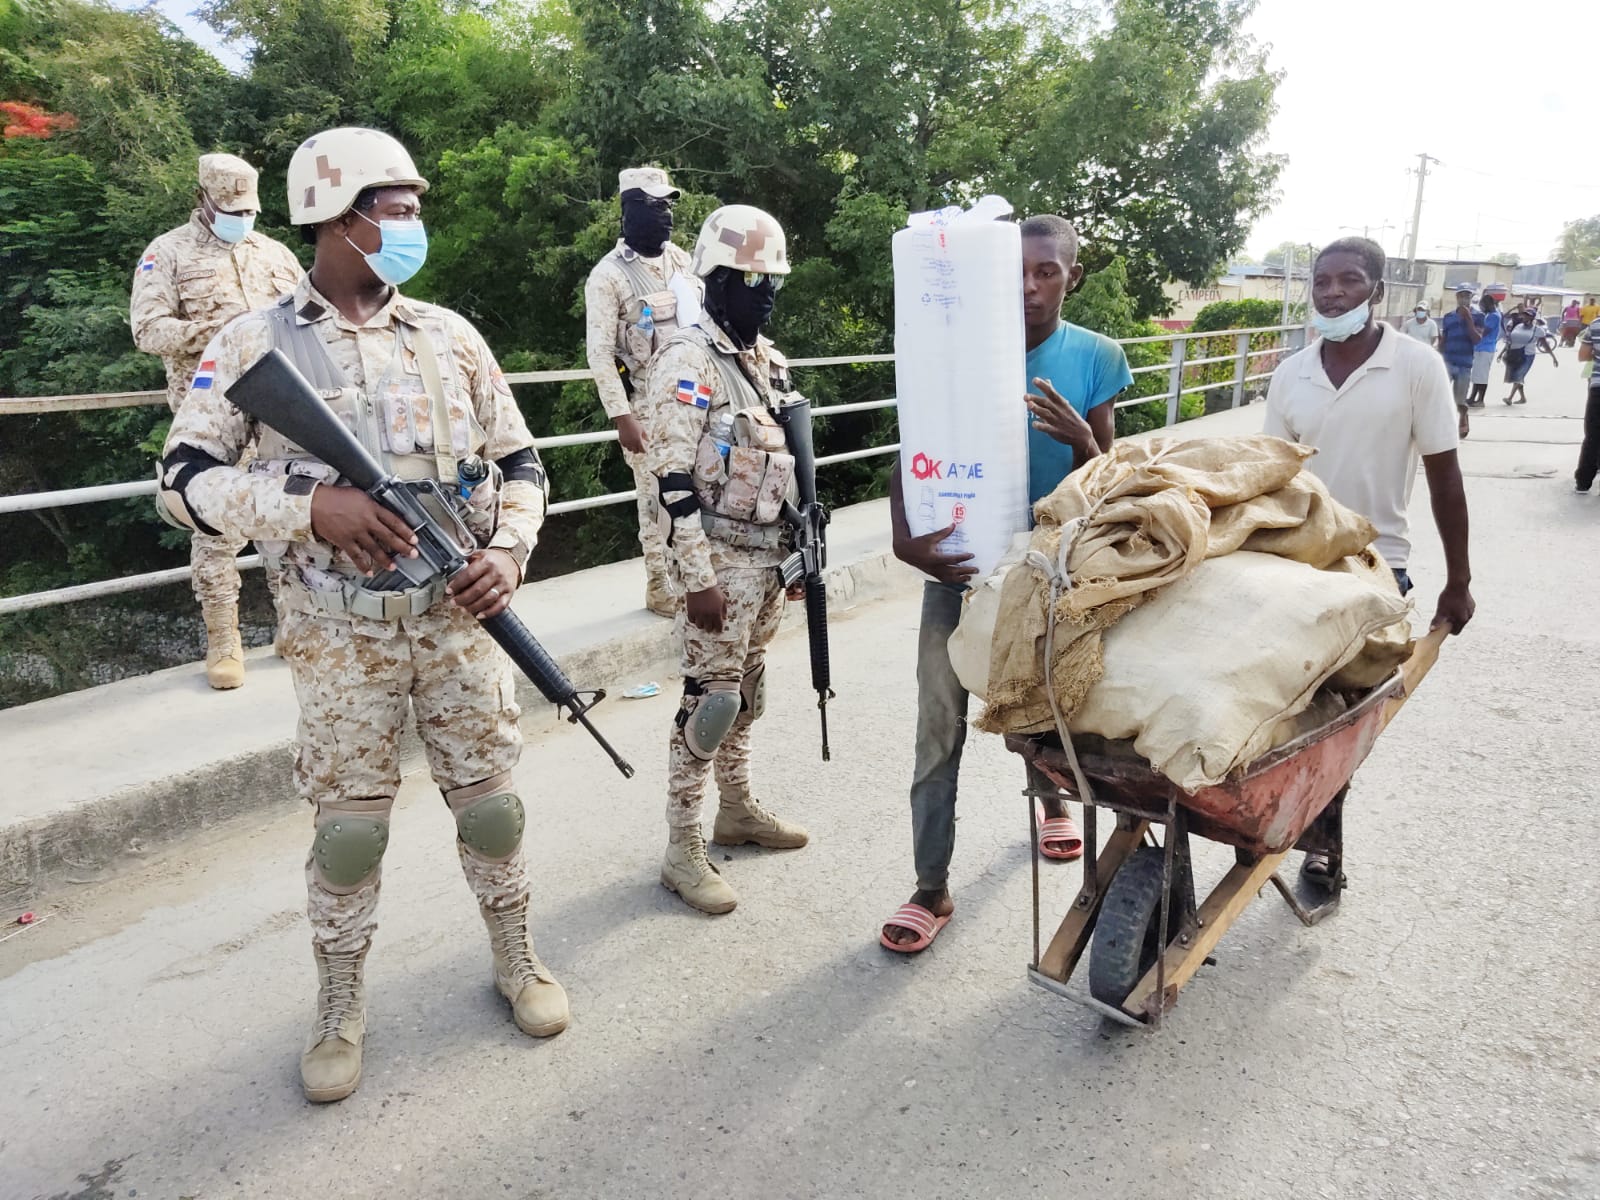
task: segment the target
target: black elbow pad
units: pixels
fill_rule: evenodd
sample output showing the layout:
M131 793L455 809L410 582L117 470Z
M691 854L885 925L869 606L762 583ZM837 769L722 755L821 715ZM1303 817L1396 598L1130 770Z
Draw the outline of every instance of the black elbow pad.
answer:
M547 475L535 450L530 447L515 452L497 460L504 481L522 480L534 483L542 489L548 491Z
M197 515L187 496L187 486L203 471L224 466L221 461L196 447L185 443L180 443L162 459L161 490L179 498L196 529L203 533L218 537L221 531L209 525Z

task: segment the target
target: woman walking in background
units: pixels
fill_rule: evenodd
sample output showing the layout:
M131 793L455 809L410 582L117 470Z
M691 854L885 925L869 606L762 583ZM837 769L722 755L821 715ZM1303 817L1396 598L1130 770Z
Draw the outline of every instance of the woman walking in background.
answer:
M1519 310L1511 314L1503 335L1504 348L1499 355L1505 364L1505 381L1511 387L1503 402L1507 405L1526 404L1525 380L1536 355L1541 332L1536 325L1533 313L1527 310Z

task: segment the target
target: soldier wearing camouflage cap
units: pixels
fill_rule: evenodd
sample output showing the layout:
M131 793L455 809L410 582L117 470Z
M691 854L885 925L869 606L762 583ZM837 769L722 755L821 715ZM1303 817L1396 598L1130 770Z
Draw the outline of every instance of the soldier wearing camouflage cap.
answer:
M668 574L664 541L658 521L656 488L645 461L647 435L642 411L646 367L687 316L691 323L700 313L679 313L679 296L699 307L702 284L690 269L689 254L671 241L673 209L680 193L660 167L634 167L619 172L622 234L615 247L596 264L586 282L587 357L605 413L617 428L623 455L636 481L639 534L647 575L646 608L661 615L672 616L679 601Z
M794 463L772 411L792 390L785 361L760 333L789 268L784 231L771 215L747 205L718 208L704 223L692 256L692 270L705 281L705 317L670 338L651 365L645 389L649 430L648 465L658 487L669 562L686 595L678 626L684 694L669 742L668 809L669 840L660 881L696 909L719 914L735 908L737 895L708 859L700 812L707 776L714 771L720 800L713 838L723 845L752 843L771 848L799 848L809 840L805 830L770 813L753 795L750 777L751 730L764 708L765 651L781 619L786 595L777 568L790 549L790 532L780 515L783 504L795 500Z
M360 1083L364 1033L364 962L372 941L389 817L400 782L399 742L412 712L433 777L456 821L458 858L489 935L495 985L508 1000L517 1026L534 1037L553 1036L568 1022L567 995L534 954L528 927L530 888L522 847L525 813L511 778L522 744L510 662L480 623L508 607L543 523L547 500L544 470L510 388L482 336L461 315L398 293L426 258L420 199L428 185L401 144L375 129L335 129L305 140L288 165L289 213L316 248L312 271L284 301L235 321L212 340L166 442L161 499L174 516L198 528L256 540L276 584L281 650L294 678L300 713L294 775L298 792L314 810L314 837L305 872L318 988L314 1026L301 1062L302 1088L312 1101L342 1100ZM242 373L272 348L286 355L392 475L440 481L478 546L450 583L377 590L378 578L416 542L408 526L326 465L227 402L228 390ZM258 459L246 473L238 462L249 444L258 442Z
M199 157L196 206L187 223L156 238L142 254L134 272L130 310L131 331L137 348L162 357L166 370L168 403L175 411L200 366L202 348L226 322L247 311L267 305L293 289L302 271L297 258L285 245L252 230L259 208L256 169L232 154L209 154ZM235 561L244 541L196 532L191 541L192 588L201 605L207 633L206 674L212 688L238 688L244 679L243 653L238 627L239 575Z

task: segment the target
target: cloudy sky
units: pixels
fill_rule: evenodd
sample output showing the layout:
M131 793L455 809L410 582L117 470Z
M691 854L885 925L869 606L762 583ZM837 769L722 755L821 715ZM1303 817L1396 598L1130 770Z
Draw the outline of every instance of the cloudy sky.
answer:
M1478 0L1262 0L1247 29L1269 49L1269 64L1284 73L1269 148L1289 157L1277 206L1254 228L1248 244L1257 254L1286 240L1318 244L1365 226L1393 254L1412 211L1417 154L1425 152L1442 161L1431 165L1424 191L1420 252L1430 257L1471 257L1509 251L1529 262L1546 260L1566 220L1600 213L1600 158L1593 154L1586 124L1600 120L1593 81L1593 43L1562 5Z
M1418 153L1434 156L1425 188L1421 246L1422 256L1469 257L1514 251L1527 263L1545 260L1568 219L1600 213L1600 161L1583 129L1584 117L1600 122L1600 106L1585 107L1584 93L1600 89L1583 83L1593 70L1593 32L1556 4L1522 5L1496 0L1263 0L1246 28L1268 52L1270 66L1284 73L1268 146L1289 158L1275 208L1254 227L1247 245L1258 255L1286 240L1318 244L1364 228L1396 254L1412 209ZM198 0L161 0L161 9L233 65L239 60L190 16Z

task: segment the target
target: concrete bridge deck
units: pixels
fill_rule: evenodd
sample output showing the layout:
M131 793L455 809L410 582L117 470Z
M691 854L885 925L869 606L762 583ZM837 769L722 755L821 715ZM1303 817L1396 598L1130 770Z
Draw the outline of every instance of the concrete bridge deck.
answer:
M0 1089L0 1195L6 1197L531 1196L1315 1198L1600 1197L1600 945L1595 938L1596 665L1600 662L1600 498L1571 494L1583 388L1571 362L1534 371L1529 407L1482 412L1465 447L1479 615L1362 768L1347 817L1352 888L1334 919L1305 930L1269 894L1244 914L1158 1034L1122 1031L1022 980L1030 942L1027 828L1016 761L990 737L969 742L954 877L958 916L929 954L903 961L876 946L876 927L912 890L907 811L917 599L914 580L883 562L882 508L858 510L841 533L859 602L835 623L834 762L818 763L802 636L784 634L773 654L771 711L756 731L762 795L812 828L813 845L792 854L717 851L743 903L725 919L694 915L657 885L666 734L673 694L661 625L636 614L637 650L560 631L561 610L609 624L634 602L636 574L570 578L571 600L532 588L519 605L579 678L589 663L611 665L606 680L660 679L661 699L603 706L604 729L640 769L625 783L580 732L532 721L518 782L529 804L539 948L573 995L573 1027L547 1044L521 1037L490 987L481 927L456 870L448 816L424 776L409 776L398 806L370 978L366 1079L352 1099L323 1109L304 1104L295 1071L314 987L302 912L306 817L273 774L293 726L277 664L259 660L238 697L213 697L183 671L0 714L0 826L57 829L34 927L0 926ZM1414 507L1420 604L1430 606L1442 566L1421 484ZM1046 921L1060 918L1080 882L1075 864L1044 875ZM1259 408L1192 424L1194 434L1257 428ZM143 815L98 841L86 831L96 809ZM203 796L231 769L242 795L209 807ZM1197 868L1207 887L1232 859L1206 846Z

